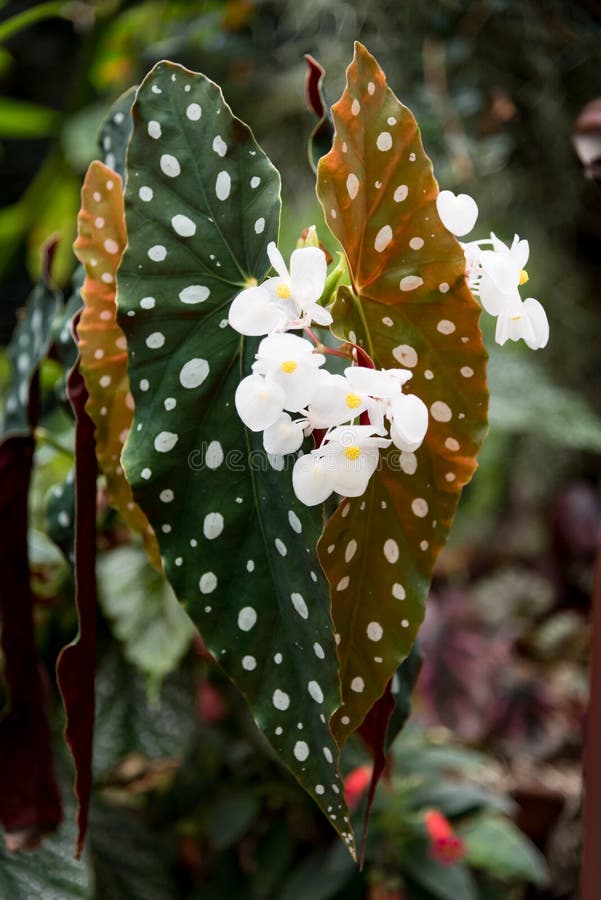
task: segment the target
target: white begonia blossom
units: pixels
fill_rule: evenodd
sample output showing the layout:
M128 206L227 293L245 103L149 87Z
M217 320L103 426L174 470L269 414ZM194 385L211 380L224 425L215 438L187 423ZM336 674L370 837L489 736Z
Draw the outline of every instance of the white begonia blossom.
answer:
M326 460L320 454L318 449L308 454L300 456L295 463L292 474L292 483L294 492L297 498L308 507L323 503L332 493L334 488L331 470Z
M474 199L466 194L455 195L452 191L444 190L437 195L436 203L438 214L445 228L457 237L464 236L473 230L478 217L478 207Z
M270 261L278 276L269 278L260 285L249 287L237 294L230 306L227 322L238 332L247 336L259 336L309 325L313 322L326 326L332 323L331 314L316 302L323 292L327 273L327 264L324 252L316 246L296 249L291 255L290 272L274 242L270 242L267 250Z
M491 233L492 250L482 250L479 258L480 272L477 288L484 309L492 315L497 315L512 298L517 289L528 281L528 276L525 269L529 256L529 243L515 235L510 248Z
M391 424L390 435L393 442L398 449L407 452L413 452L422 444L428 427L428 409L424 402L414 394L406 395L402 394L390 402L387 413Z
M549 336L549 325L545 311L539 301L533 298L521 299L516 291L510 302L498 313L495 339L498 344L503 345L508 340L516 341L520 339L524 340L528 347L535 350L544 348L548 342Z
M285 393L282 387L274 382L270 382L261 375L251 374L243 379L236 389L235 398L236 409L241 420L251 430L257 432L268 428L278 420L282 413L285 401Z
M376 470L379 459L379 450L390 446L391 441L375 435L374 426L347 425L337 427L328 432L319 451L330 469L334 491L344 496L355 497L363 494L372 475Z
M312 344L307 340L291 334L274 334L262 339L257 352L257 359L252 368L255 374L265 376L266 384L277 385L284 391L283 409L294 412L302 410L309 402L319 378L319 367L325 363L325 355L314 352Z
M282 412L279 418L271 425L265 429L263 436L263 445L265 450L269 455L276 456L284 455L296 452L301 447L304 437L303 423L298 421L293 421L288 413Z
M378 466L380 448L387 448L392 441L374 435L375 429L371 426L347 426L335 427L327 433L321 446L309 454L302 456L296 461L293 471L293 488L298 499L309 506L320 504L334 491L344 496L355 497L363 494L371 477Z
M317 303L324 289L327 273L327 261L323 251L316 247L306 247L297 249L291 254L289 271L280 252L272 241L268 246L267 251L270 261L278 276L267 280L263 286L276 297L289 303L293 310L296 321L291 326L309 325L312 321L325 327L333 322L331 314Z
M289 322L294 316L294 310L292 305L274 295L263 285L248 288L239 293L231 303L228 314L228 321L231 327L245 336L260 336L276 331L284 330Z

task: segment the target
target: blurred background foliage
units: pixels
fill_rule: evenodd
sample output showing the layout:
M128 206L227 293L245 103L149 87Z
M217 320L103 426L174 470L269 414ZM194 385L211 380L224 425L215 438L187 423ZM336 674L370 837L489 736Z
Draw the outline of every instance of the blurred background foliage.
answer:
M103 626L98 682L97 793L90 844L95 887L86 868L70 861L70 825L28 860L2 859L0 883L7 898L94 896L108 900L245 897L286 900L368 897L372 900L574 898L578 895L580 759L587 689L588 613L592 570L600 525L601 382L598 342L601 336L598 272L601 244L601 187L585 177L571 140L580 108L601 94L601 3L597 0L278 0L231 0L227 2L75 0L34 3L0 1L0 343L6 344L38 270L40 245L54 232L61 236L54 276L67 297L75 262L72 251L82 174L96 154L96 130L113 101L165 56L217 80L236 114L248 123L283 175L283 245L290 250L305 225L324 231L305 145L314 123L304 103L305 52L325 66L327 99L338 99L355 38L377 56L394 91L416 114L441 187L473 194L481 208L479 231L492 230L507 240L516 232L531 241L530 288L548 309L552 335L548 349L533 356L523 345L491 349L491 429L474 483L466 489L453 537L438 566L422 640L425 655L411 727L396 743L395 768L377 801L364 874L357 873L301 793L274 760L233 691L208 664L163 584L149 577L122 524L101 501L100 595ZM60 513L69 508L72 424L59 403L63 369L53 360L41 372L46 399L36 458L30 547L40 643L50 673L59 649L74 633L69 534ZM465 843L463 860L443 867L424 828L424 810L442 810ZM359 745L351 750L349 768L360 768L367 761ZM0 383L8 378L6 358L0 355ZM514 820L535 844L526 844L510 821ZM549 875L534 845L548 855Z

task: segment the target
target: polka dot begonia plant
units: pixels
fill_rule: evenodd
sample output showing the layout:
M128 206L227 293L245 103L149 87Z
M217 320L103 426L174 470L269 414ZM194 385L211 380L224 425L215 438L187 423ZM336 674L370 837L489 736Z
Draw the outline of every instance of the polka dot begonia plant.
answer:
M171 62L158 62L132 97L125 94L102 131L104 162L93 163L85 179L76 250L86 269L79 337L81 368L90 396L87 408L97 427L97 453L116 507L145 540L148 554L167 577L214 658L243 693L257 725L354 854L355 842L338 766L343 745L386 691L416 638L436 557L444 544L462 489L472 476L487 424L486 354L479 326L480 308L469 287L498 321L498 340L524 338L531 347L545 346L548 329L540 303L518 297L528 248L524 241L456 241L473 229L478 211L473 199L439 191L414 116L395 98L374 58L357 44L345 91L332 110L334 133L331 150L318 161L317 191L327 225L340 246L339 262L331 265L311 227L287 261L277 247L280 212L280 175L212 81Z

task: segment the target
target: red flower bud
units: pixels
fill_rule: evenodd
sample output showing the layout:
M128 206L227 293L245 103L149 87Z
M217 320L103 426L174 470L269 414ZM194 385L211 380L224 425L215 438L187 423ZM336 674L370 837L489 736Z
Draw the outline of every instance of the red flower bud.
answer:
M369 765L363 765L352 770L344 780L345 798L347 805L351 811L356 808L361 798L369 787L372 776L372 767Z
M424 821L430 844L430 856L443 865L451 865L465 856L465 844L454 832L450 823L440 811L432 809L427 811L424 816Z

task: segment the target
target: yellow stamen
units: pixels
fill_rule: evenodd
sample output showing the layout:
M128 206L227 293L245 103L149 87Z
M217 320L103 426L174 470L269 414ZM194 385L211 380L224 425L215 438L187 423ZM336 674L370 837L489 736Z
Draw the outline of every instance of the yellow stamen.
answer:
M280 367L283 372L290 374L294 372L297 368L297 363L293 360L286 360L282 362Z
M360 456L361 452L360 448L357 446L350 446L346 448L343 451L346 458L353 461L357 460Z
M526 270L522 269L520 273L519 285L521 286L525 284L529 281L529 276Z
M289 299L291 295L291 291L289 286L284 283L280 283L276 288L276 293L280 298L285 299Z
M512 316L512 321L516 321L520 320L521 316L519 313L518 315Z
M347 394L345 398L346 405L351 409L355 409L362 404L361 398L358 394L350 392L352 393Z

